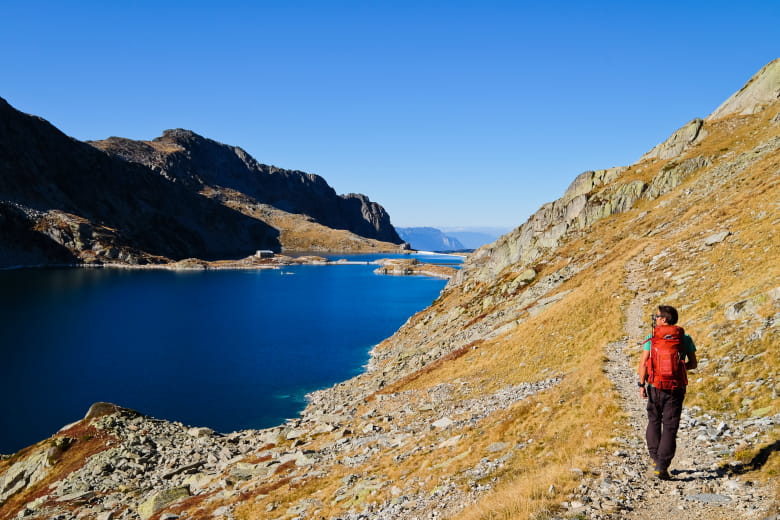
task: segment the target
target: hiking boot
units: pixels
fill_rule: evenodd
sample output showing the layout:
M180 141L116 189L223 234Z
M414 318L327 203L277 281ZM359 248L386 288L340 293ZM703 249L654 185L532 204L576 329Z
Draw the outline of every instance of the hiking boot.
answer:
M657 464L658 463L653 460L651 460L649 466L648 473L653 477L657 477L658 472L657 469Z
M671 476L667 470L663 470L659 469L656 468L653 472L655 477L660 480L671 480Z

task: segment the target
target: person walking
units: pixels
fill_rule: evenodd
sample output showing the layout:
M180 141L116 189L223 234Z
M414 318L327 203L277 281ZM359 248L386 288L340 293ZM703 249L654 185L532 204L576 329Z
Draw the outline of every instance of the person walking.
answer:
M682 327L677 326L678 312L673 306L661 305L653 316L653 333L644 344L642 356L637 370L641 397L648 400L646 407L648 418L646 437L647 447L654 466L653 473L658 479L667 480L671 479L668 469L676 451L676 439L688 381L686 371L697 368L696 348L691 337L687 335Z

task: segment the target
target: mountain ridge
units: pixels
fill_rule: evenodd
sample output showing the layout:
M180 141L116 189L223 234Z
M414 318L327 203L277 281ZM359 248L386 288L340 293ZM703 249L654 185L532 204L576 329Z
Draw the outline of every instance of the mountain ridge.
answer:
M449 236L439 229L432 227L396 227L396 230L403 240L408 243L413 249L427 251L456 251L466 249L463 245L457 238Z
M401 240L390 223L389 216L382 207L360 194L338 195L321 176L296 170L287 170L260 163L240 147L222 144L185 129L164 130L163 135L151 141L135 141L115 137L100 141L89 141L90 145L131 162L145 165L171 181L181 183L194 191L200 192L206 188L222 188L248 196L260 203L269 205L289 213L305 214L328 227L347 230L364 237L400 244Z
M71 138L40 117L21 113L0 97L0 266L103 264L137 265L169 263L191 257L209 260L238 258L253 254L257 249L325 251L398 251L401 243L383 207L360 194L337 195L321 176L262 166L239 147L230 147L183 130L169 131L153 144L118 138L90 144ZM256 197L242 193L230 186L245 188ZM283 205L299 214L277 208L272 203Z

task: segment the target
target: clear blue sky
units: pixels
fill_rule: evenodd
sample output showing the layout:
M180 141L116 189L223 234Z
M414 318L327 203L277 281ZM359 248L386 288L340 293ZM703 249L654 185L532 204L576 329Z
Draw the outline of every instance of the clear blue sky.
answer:
M150 140L168 128L183 127L224 143L241 146L261 162L322 175L339 193L361 192L385 206L397 226L518 226L543 203L559 197L574 177L582 171L629 164L692 118L706 116L768 62L780 56L780 1L532 2L424 1L126 2L3 0L0 10L0 96L20 110L43 117L68 134L82 140L119 136Z

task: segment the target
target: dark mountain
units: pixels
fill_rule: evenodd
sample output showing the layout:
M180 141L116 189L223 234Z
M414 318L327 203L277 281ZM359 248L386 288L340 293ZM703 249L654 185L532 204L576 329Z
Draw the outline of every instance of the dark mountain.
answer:
M245 216L215 201L198 195L180 184L170 182L146 167L121 160L67 136L43 119L21 113L0 98L0 237L0 265L67 262L75 260L116 260L133 263L192 257L209 258L227 258L244 256L261 248L279 249L278 232L263 222Z
M374 250L393 250L402 242L383 207L360 194L337 195L324 179L316 175L262 165L240 148L224 145L185 130L168 130L162 137L148 142L116 138L86 144L67 136L45 120L19 112L0 97L0 266L75 263L164 263L185 258L224 259L245 257L259 249Z
M229 197L231 192L239 192L259 202L290 213L308 215L321 224L330 228L347 230L364 237L397 244L403 242L391 224L389 216L381 205L371 202L366 196L358 194L338 195L321 176L294 170L282 169L260 163L241 148L220 143L183 129L165 130L162 136L148 142L136 141L116 137L88 143L112 155L149 167L166 178L197 192L209 189L223 191L222 195Z

